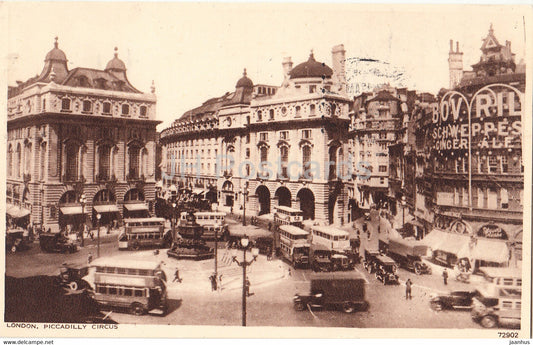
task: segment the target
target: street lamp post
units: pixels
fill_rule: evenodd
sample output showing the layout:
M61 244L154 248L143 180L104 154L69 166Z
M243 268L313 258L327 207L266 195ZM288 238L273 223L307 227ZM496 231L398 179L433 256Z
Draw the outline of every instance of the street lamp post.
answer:
M246 254L247 248L249 244L249 237L245 236L241 238L241 245L243 248L243 258L242 262L239 262L236 257L237 257L237 251L235 250L232 255L232 260L238 264L239 266L243 268L243 275L242 298L242 326L246 326L246 309L247 287L246 268L252 264L256 260L259 253L259 248L252 248L251 252L252 252L253 259L250 262L246 261Z
M172 203L172 213L171 218L172 232L173 242L177 241L176 240L176 231L175 222L176 224L175 218L176 208L177 204L175 203L176 202Z
M97 257L100 257L100 223L101 215L99 212L96 216L97 220Z
M405 213L406 199L404 194L401 199L402 209L402 228L404 228L405 224Z
M248 180L245 184L245 187L243 193L243 226L246 226L246 200L248 193Z
M84 240L85 222L85 211L86 197L84 193L82 193L79 200L82 208L82 219L81 238L81 247L84 247Z

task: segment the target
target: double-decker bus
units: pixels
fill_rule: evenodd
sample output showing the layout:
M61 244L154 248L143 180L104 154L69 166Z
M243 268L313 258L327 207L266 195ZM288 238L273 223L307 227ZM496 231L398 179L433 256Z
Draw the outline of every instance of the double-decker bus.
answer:
M157 311L164 316L168 308L167 300L166 277L160 262L144 260L135 260L113 257L95 259L91 264L91 269L94 275L94 300L100 304L106 306L120 308L125 308L135 315L143 315L150 311Z
M227 229L227 225L225 221L226 214L223 212L218 212L200 211L194 213L196 219L196 223L200 225L205 229L202 235L202 239L215 239L215 231L221 236L225 233ZM187 212L182 212L180 215L180 223L185 224L186 220Z
M303 211L285 206L274 206L275 211L274 214L274 223L281 225L293 225L298 227L302 227L303 215Z
M279 242L279 250L282 256L288 260L295 268L299 266L307 266L309 263L309 253L310 245L309 240L310 234L306 231L298 227L291 225L281 225L278 230Z
M124 229L121 233L118 238L119 249L130 249L137 250L142 247L153 246L165 247L171 245L172 237L171 231L165 229L165 219L152 217L153 218L124 218Z
M317 271L321 270L326 271L346 269L354 269L355 260L350 243L348 232L329 226L313 226L311 232L311 265L313 270Z

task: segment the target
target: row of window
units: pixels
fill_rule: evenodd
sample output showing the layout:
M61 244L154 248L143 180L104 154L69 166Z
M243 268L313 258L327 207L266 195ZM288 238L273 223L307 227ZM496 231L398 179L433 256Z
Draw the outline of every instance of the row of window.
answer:
M87 113L93 113L93 102L89 100L84 100L82 103L82 112ZM61 111L72 111L71 106L72 101L68 98L62 98L62 103ZM107 115L111 114L112 107L111 102L102 102L102 113ZM130 115L130 105L126 104L122 104L121 109L121 115ZM139 107L139 116L147 116L147 107L143 105ZM43 100L43 110L46 106L45 100Z
M115 295L131 297L148 297L148 289L144 288L124 287L120 286L110 285L96 284L96 293L110 295Z
M521 158L517 156L511 160L507 155L503 155L499 156L495 155L491 155L487 156L476 156L472 157L472 173L485 173L502 174L524 172L524 167ZM468 173L469 161L467 157L455 159L448 159L448 161L444 161L440 160L436 162L435 170L440 172L444 170L449 171L453 171L457 173ZM519 169L517 164L521 164Z
M485 188L473 187L472 196L472 201L473 207L493 209L509 209L509 191L505 188L501 188L498 190L495 188ZM468 201L468 189L465 187L449 187L437 193L437 203L443 205L465 206L469 206ZM523 190L519 190L520 205L522 206Z
M127 275L146 276L154 276L155 274L156 273L152 270L144 269L128 268L120 267L100 266L96 266L96 272L102 273L119 274Z

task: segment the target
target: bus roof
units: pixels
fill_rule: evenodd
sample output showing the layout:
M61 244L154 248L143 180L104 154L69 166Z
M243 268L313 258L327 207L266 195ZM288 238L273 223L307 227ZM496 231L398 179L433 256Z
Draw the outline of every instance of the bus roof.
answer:
M293 235L307 235L310 233L300 228L293 225L282 225L281 224L280 229L285 231Z
M125 218L122 220L126 223L139 222L165 222L165 219L163 218L155 217L151 217L149 218Z
M217 211L198 211L193 213L195 214L193 215L221 215L226 216L226 214L225 212ZM189 213L190 212L185 211L180 213L182 214L181 215Z
M161 263L158 261L141 259L137 258L129 258L119 257L113 256L115 257L109 257L99 258L91 262L90 266L97 267L117 267L122 268L141 269L152 270L159 269Z
M350 234L348 232L334 227L328 226L313 226L312 229L326 233L330 235L337 236L346 236Z
M281 210L286 212L297 213L302 213L304 212L299 209L297 209L285 206L274 206L275 209Z

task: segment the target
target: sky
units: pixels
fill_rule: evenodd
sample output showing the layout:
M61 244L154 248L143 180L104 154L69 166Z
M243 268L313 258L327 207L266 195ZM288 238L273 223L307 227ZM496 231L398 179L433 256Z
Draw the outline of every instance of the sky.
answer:
M179 3L171 2L149 3L109 2L74 3L56 2L47 3L13 2L4 5L7 35L4 58L9 85L16 85L16 80L26 80L42 71L45 54L53 48L54 37L59 36L59 48L66 53L69 68L84 67L104 69L117 46L119 56L126 64L128 79L140 91L149 92L153 80L156 86L157 104L157 119L163 122L157 129L162 130L186 111L199 105L206 100L233 91L245 67L252 82L279 86L283 80L281 60L290 55L295 66L307 59L312 48L316 59L331 66L331 47L344 43L347 59L372 58L403 75L398 85L420 91L436 93L441 87L448 87L448 55L450 38L459 42L465 70L480 59L482 39L487 35L491 22L499 43L510 40L518 63L525 55L525 37L524 20L528 26L531 9L516 5L499 6L463 5L379 5L283 3L256 4L234 3ZM347 74L352 73L353 64L349 64ZM352 77L356 84L365 81Z

